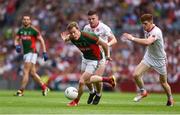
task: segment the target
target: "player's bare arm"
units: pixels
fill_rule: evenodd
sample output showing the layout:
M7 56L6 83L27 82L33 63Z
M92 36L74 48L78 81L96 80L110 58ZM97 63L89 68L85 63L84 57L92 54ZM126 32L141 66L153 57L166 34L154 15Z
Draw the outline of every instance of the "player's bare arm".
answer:
M15 36L14 45L17 46L15 45L20 45L20 39L18 35Z
M127 39L131 41L133 41L140 44L145 45L149 45L153 43L155 40L156 42L156 38L153 36L149 36L147 39L143 38L139 38L135 37L130 34L126 33L124 33L123 36Z
M43 50L43 52L46 52L46 48L44 40L42 36L40 35L39 34L38 39L40 42L42 46Z
M70 36L68 32L66 31L64 32L63 32L59 35L61 35L61 37L65 42L70 40Z
M112 60L110 57L109 47L108 44L101 39L98 39L97 44L102 46L103 50L104 50L105 54L107 60Z
M117 41L116 37L112 34L113 35L109 36L110 41L108 42L108 46L111 46L117 43Z

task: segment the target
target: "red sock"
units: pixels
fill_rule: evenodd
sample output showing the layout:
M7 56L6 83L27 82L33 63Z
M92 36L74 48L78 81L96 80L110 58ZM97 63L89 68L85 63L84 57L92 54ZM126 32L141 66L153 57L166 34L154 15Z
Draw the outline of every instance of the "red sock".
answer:
M45 83L41 85L41 89L44 90L45 90L47 86L46 85Z
M110 81L109 77L103 77L102 80L102 82L110 82Z
M73 100L77 103L79 102L79 99L77 99Z
M24 92L24 89L22 88L18 89L22 92Z

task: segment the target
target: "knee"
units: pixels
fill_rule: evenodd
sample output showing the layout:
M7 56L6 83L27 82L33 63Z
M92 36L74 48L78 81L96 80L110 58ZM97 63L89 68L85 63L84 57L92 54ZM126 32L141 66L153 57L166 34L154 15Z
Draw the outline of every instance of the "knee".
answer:
M29 72L31 73L32 77L36 76L36 72L34 71Z
M160 79L160 84L163 85L167 84L167 80L163 79Z
M135 72L134 71L133 76L134 79L139 78L139 77L141 74L137 72Z
M30 71L26 69L24 69L23 72L24 75L28 75Z
M89 83L92 83L93 79L93 76L92 76L89 81Z
M96 79L96 75L95 77L94 75L90 77L90 81L88 82L93 83Z
M81 78L80 77L79 84L85 84L85 80Z

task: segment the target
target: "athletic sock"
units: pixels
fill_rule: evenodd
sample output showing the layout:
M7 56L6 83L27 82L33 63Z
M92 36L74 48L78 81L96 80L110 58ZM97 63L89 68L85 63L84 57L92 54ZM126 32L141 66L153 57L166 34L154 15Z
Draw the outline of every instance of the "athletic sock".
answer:
M172 97L174 96L170 95L168 96L168 100L170 100L174 98Z
M108 77L103 77L102 80L102 82L110 82L111 79Z
M97 96L101 97L101 93L96 93Z
M79 99L77 99L73 100L77 103L79 102Z
M93 94L95 92L94 88L90 91L88 92L91 94Z
M24 92L24 88L20 88L19 90L23 93Z
M47 86L46 85L45 83L41 85L41 89L44 90L45 90Z
M146 92L145 88L141 88L140 91L142 94L145 90Z

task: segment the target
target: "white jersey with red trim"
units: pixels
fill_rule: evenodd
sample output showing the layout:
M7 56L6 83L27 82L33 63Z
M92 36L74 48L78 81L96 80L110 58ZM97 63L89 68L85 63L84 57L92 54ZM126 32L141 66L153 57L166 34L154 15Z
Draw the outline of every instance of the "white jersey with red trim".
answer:
M148 38L150 36L154 37L156 39L151 45L147 46L147 50L144 57L146 57L144 58L148 57L152 59L156 59L154 60L159 59L157 60L161 59L159 60L164 59L166 59L166 54L164 48L164 42L162 32L157 26L154 26L152 30L149 32L145 31L145 38Z
M99 24L94 28L91 27L90 24L89 24L84 27L84 31L96 33L95 34L102 39L107 43L108 43L108 37L112 35L112 31L111 31L110 27L109 27L105 24L100 21L99 20Z

